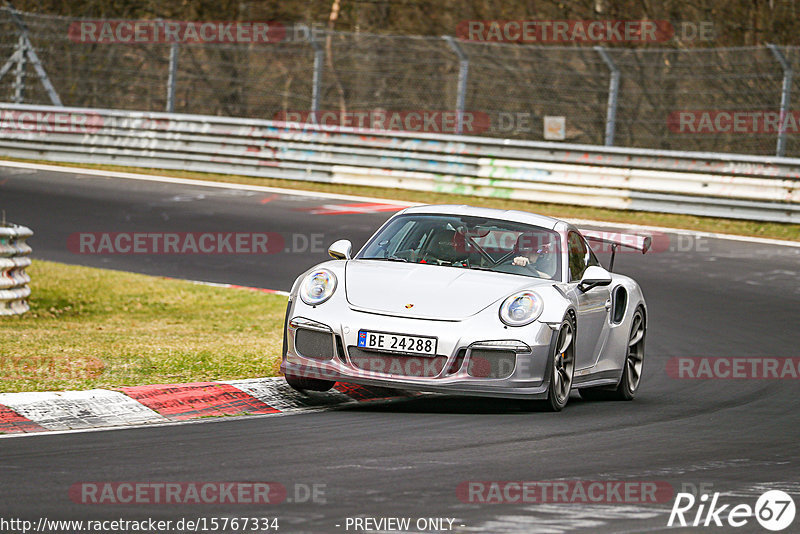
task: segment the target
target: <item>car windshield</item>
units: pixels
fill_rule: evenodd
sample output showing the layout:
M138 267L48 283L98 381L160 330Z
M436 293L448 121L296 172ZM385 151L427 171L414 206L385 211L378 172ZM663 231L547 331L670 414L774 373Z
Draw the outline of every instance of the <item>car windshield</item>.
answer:
M414 215L400 215L394 219L370 240L357 259L405 262L492 271L560 281L559 237L557 232L540 227L496 219L451 215Z

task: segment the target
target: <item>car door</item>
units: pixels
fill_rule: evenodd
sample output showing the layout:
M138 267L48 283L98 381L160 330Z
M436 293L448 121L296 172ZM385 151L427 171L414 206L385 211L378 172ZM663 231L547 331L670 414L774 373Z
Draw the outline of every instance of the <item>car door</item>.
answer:
M577 305L576 370L587 368L594 365L608 335L608 315L610 307L610 287L595 287L585 292L578 289L577 285L589 265L601 265L580 234L575 231L570 231L567 238L568 250L568 267L570 282L570 287Z

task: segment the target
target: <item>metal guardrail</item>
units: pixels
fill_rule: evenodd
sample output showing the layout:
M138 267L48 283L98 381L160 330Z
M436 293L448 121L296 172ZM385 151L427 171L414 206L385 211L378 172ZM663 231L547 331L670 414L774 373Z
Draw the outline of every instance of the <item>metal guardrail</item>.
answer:
M611 208L795 223L800 221L800 159L651 150L496 139L481 137L360 129L211 116L4 104L0 104L0 155L18 158L183 170L452 193Z
M23 270L31 265L31 260L28 256L32 249L25 241L34 234L29 228L9 223L1 223L0 228L0 316L23 314L30 309L27 300L31 292L27 285L32 278Z

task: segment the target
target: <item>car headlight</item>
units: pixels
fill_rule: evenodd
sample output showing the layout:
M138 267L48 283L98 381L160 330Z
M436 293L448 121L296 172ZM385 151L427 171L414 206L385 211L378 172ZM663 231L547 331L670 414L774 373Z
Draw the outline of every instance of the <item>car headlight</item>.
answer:
M336 276L330 271L326 269L317 269L306 276L301 285L299 292L301 298L306 304L314 306L322 303L329 299L336 289L337 283Z
M510 296L502 303L499 313L501 320L506 324L510 326L524 326L534 321L541 315L543 308L543 302L541 297L537 294L531 291L523 291Z

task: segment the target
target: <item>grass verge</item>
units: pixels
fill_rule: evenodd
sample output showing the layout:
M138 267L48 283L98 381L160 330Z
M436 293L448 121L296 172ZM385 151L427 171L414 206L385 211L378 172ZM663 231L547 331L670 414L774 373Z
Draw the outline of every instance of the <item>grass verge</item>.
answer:
M0 317L0 392L40 391L261 377L277 375L286 300L285 296L199 285L184 281L35 260L27 271L32 275L31 311L21 316Z
M123 172L127 172L243 184L247 184L372 197L435 204L454 203L508 209L518 209L568 219L590 219L613 222L666 227L796 241L800 241L800 225L704 217L685 215L630 211L543 203L445 193L400 190L395 189L263 178L171 170L136 168L110 165L59 163L45 161L2 158L11 161L18 161Z

